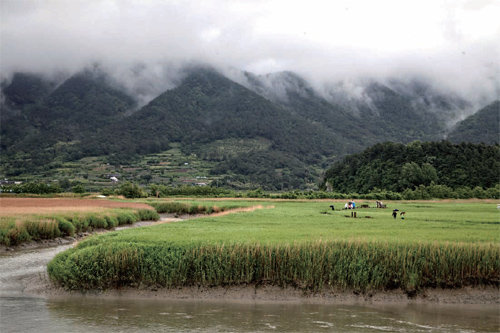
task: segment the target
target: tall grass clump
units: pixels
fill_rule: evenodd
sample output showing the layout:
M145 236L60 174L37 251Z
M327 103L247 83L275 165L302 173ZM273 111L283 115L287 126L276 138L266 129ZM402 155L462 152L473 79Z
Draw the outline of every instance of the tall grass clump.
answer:
M67 289L102 289L126 286L154 286L169 287L196 286L226 286L246 284L264 284L284 287L289 286L314 291L329 289L351 289L360 291L398 289L416 291L429 287L454 288L467 286L488 285L498 286L500 281L500 247L490 244L485 245L454 243L437 244L421 243L391 243L347 241L309 242L290 244L248 244L244 243L224 244L201 244L193 243L184 245L119 242L101 242L90 239L77 247L59 254L48 264L49 277Z
M1 244L10 245L16 245L31 240L31 237L23 224L16 221L12 219L7 219L9 220L4 220L0 221L0 236L1 236L0 240Z
M63 226L63 231L61 231L59 222L54 219L45 218L43 219L9 220L0 221L0 243L8 246L15 245L34 240L36 241L44 239L51 239L62 235L67 231Z
M160 217L159 216L157 211L149 209L138 209L137 212L138 220L144 221L155 220L159 220Z
M183 215L209 214L225 211L230 209L239 208L240 206L231 205L225 206L209 206L193 203L173 202L169 201L167 202L148 202L148 204L155 208L158 213L163 213Z
M134 214L131 212L123 212L121 213L116 215L117 220L119 225L130 224L131 224L138 220L138 217Z
M0 220L0 243L7 246L16 245L30 241L36 241L64 236L73 236L77 233L89 231L96 229L111 229L119 225L132 223L145 220L159 220L159 215L154 209L141 209L137 210L125 209L116 209L97 213L73 214L44 215L40 216L32 215L15 218L4 218Z

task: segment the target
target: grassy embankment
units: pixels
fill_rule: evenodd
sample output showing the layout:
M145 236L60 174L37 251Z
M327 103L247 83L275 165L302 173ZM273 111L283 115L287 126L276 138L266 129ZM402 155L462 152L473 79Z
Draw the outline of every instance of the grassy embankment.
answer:
M69 289L101 289L125 286L177 287L182 286L226 286L242 284L264 284L299 287L308 290L321 290L325 288L347 288L361 291L399 288L411 292L430 287L456 288L465 286L490 285L498 286L500 279L500 222L496 205L489 203L467 203L397 202L389 203L390 209L358 209L358 218L346 218L347 211L329 211L327 202L260 202L263 206L274 204L275 209L264 209L242 214L234 214L109 233L92 237L80 243L74 248L59 254L48 266L48 273L54 281ZM407 211L405 220L391 218L391 207ZM255 202L237 201L238 205L252 206ZM208 201L204 205L214 204Z
M77 233L98 229L111 229L119 225L128 224L142 220L156 220L160 218L157 212L148 205L137 203L124 203L106 200L78 199L48 198L7 198L1 197L0 202L0 244L8 246L20 244L29 241L37 241L45 239L51 239L62 236L72 236Z

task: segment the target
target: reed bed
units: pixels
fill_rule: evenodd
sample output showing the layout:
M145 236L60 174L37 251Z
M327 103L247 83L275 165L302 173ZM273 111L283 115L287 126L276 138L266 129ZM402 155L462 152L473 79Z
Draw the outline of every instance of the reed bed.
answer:
M219 213L231 209L240 208L244 206L232 204L228 205L215 205L199 204L191 202L165 201L151 201L147 203L153 207L159 213L164 213L182 215L187 215L208 214Z
M84 242L75 248L59 254L48 265L49 276L60 285L69 289L102 289L129 286L179 287L186 286L228 286L246 284L264 284L284 287L289 286L314 291L326 289L351 289L360 291L398 289L417 291L428 287L457 288L467 286L490 285L498 286L500 279L500 248L493 244L474 244L452 243L439 244L423 243L392 243L345 241L318 241L291 244L224 244L188 244L184 245L117 242Z
M138 221L149 220L158 220L159 216L157 212L151 209L135 209L120 208L116 209L95 212L83 213L72 212L41 215L22 215L15 217L4 217L0 218L0 244L8 246L15 245L30 241L36 241L64 236L73 236L77 233L89 231L96 229L111 229L119 225L130 224Z

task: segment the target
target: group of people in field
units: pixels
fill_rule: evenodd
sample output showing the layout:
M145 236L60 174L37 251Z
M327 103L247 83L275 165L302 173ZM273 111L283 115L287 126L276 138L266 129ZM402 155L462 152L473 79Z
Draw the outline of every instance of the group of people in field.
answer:
M405 220L405 216L406 212L402 211L399 211L399 209L393 209L392 214L393 218L396 219L399 212L399 214L401 219ZM354 200L352 200L345 203L344 208L346 210L350 209L354 209L356 208L356 204ZM376 208L387 208L387 206L380 201L376 201ZM368 205L362 205L362 208L368 208ZM329 206L334 210L334 206L333 205Z
M356 206L355 202L351 200L352 201L347 202L344 207L344 209L355 209L356 207Z

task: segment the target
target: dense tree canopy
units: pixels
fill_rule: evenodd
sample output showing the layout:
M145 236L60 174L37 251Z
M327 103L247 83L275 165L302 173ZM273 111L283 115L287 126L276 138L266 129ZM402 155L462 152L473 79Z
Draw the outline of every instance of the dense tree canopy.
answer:
M454 189L464 186L489 188L499 184L500 158L500 149L498 145L473 144L469 143L455 144L446 141L438 142L420 142L416 141L406 145L394 143L381 143L367 149L361 153L350 155L333 165L325 174L325 181L332 186L334 191L348 193L348 192L367 193L377 189L400 192L408 188L413 189L421 185L427 186L433 183L449 186Z

